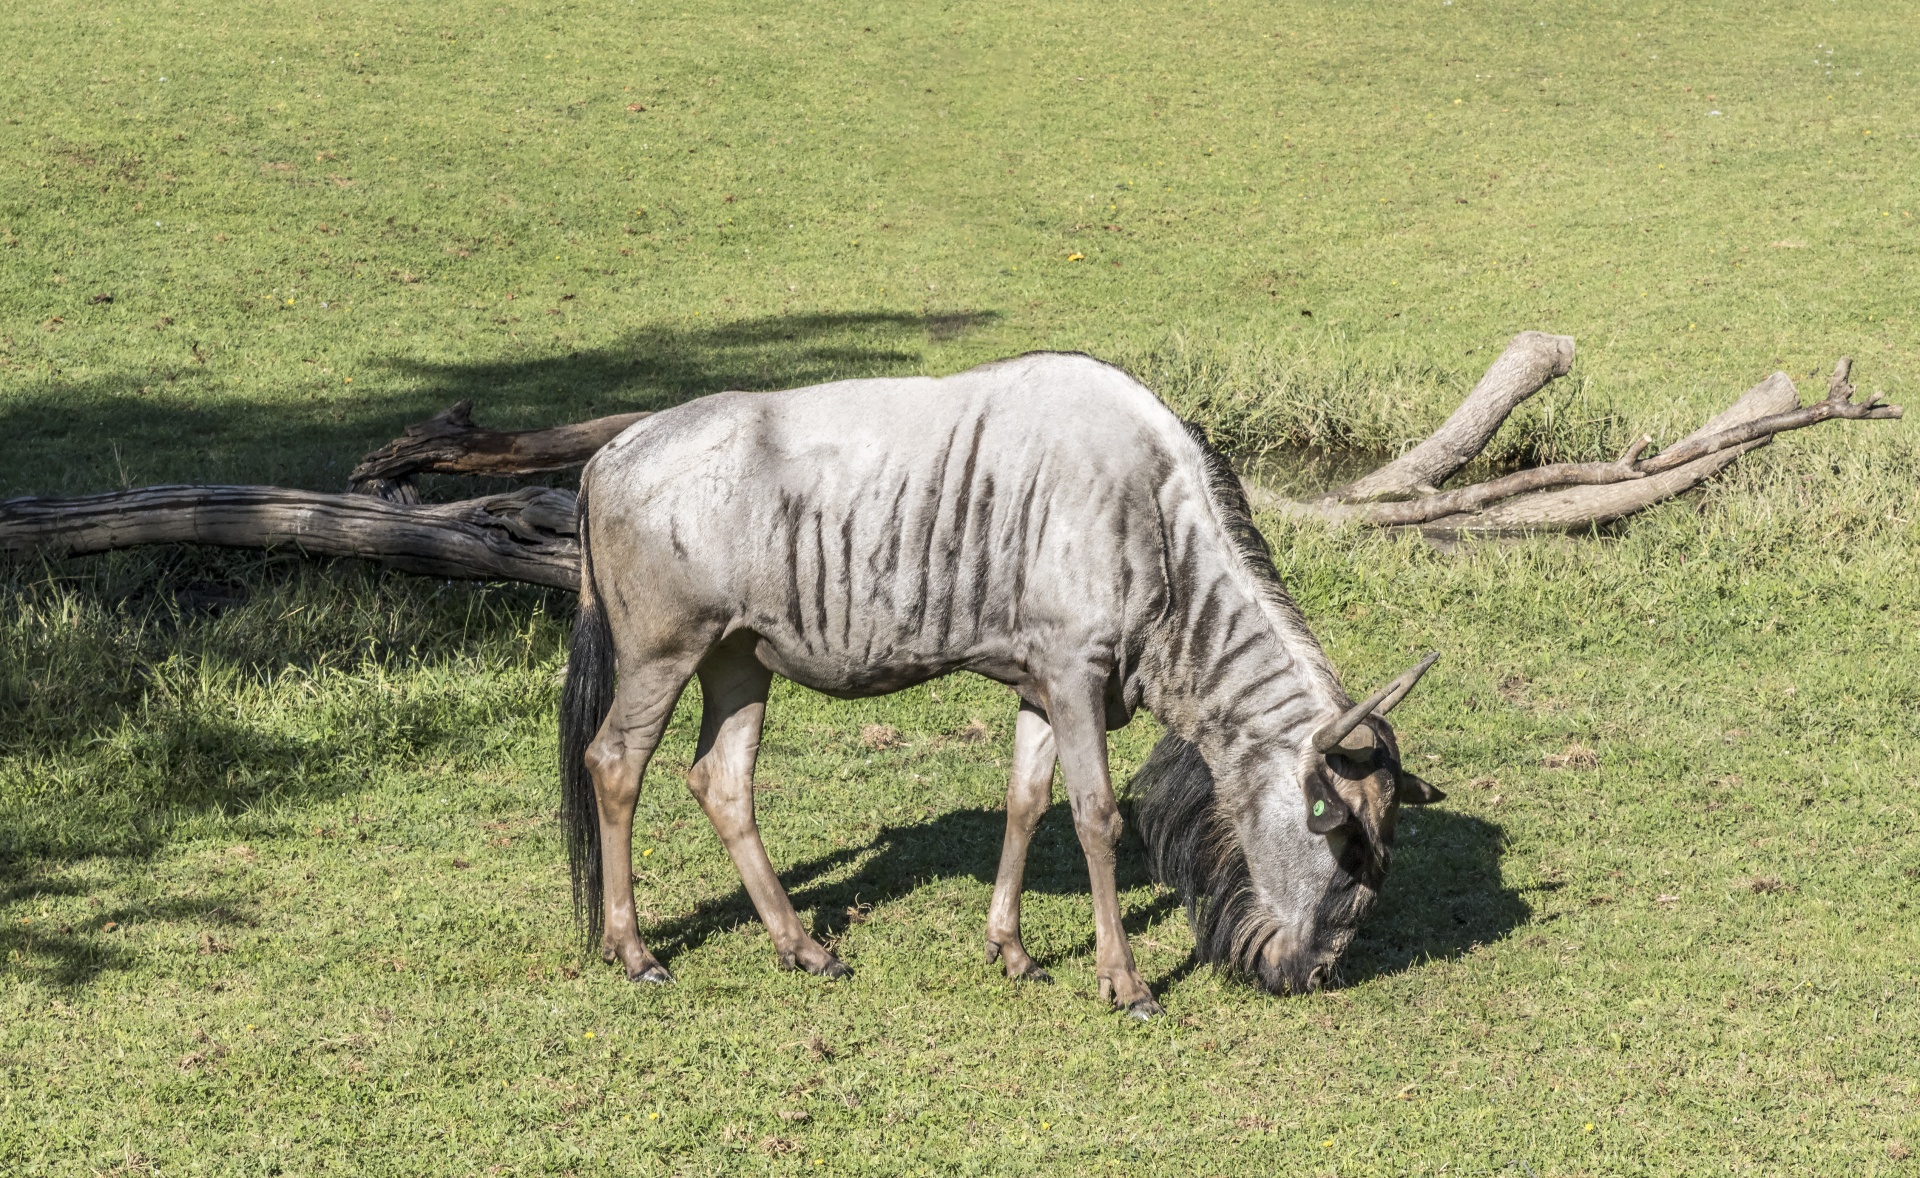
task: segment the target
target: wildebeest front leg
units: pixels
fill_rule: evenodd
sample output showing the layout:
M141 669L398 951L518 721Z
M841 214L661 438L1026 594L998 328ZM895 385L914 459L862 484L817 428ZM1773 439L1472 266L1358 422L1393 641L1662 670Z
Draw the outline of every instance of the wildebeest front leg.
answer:
M752 780L772 675L753 656L748 641L729 641L711 652L698 670L703 696L703 714L696 760L689 774L689 786L723 842L763 922L772 937L781 965L836 979L851 971L807 933L770 863L755 821Z
M1023 882L1032 834L1049 805L1056 754L1054 734L1043 712L1023 702L1017 716L1011 777L1007 797L1007 821L1002 854L989 913L986 932L986 961L1004 960L1008 977L1050 983L1051 976L1034 962L1024 948L1020 931Z
M1096 970L1101 997L1140 1019L1163 1013L1138 972L1123 925L1115 874L1116 851L1123 825L1110 781L1106 736L1104 695L1098 682L1087 691L1053 694L1049 713L1073 813L1076 830L1088 863L1096 930Z
M584 757L593 782L599 819L604 913L603 960L621 963L629 980L664 983L675 979L645 946L638 933L633 890L631 838L633 817L644 773L692 667L662 659L622 673L612 706Z

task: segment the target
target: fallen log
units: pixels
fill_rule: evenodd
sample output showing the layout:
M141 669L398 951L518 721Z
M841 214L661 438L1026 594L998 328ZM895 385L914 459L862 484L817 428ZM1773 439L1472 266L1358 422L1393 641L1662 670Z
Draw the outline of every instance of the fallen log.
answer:
M509 433L472 426L470 402L462 402L367 457L351 475L358 494L341 495L270 487L163 486L66 499L28 498L0 502L0 552L84 554L151 543L201 543L238 548L294 547L313 554L370 558L416 574L466 579L509 580L577 590L578 549L572 492L543 487L441 505L418 504L410 476L425 472L509 476L545 473L577 466L645 413L624 414L545 430ZM1614 462L1551 464L1444 491L1434 489L1478 455L1517 406L1568 370L1574 352L1571 338L1527 331L1516 337L1456 411L1431 437L1362 479L1308 500L1292 500L1253 485L1247 489L1255 506L1291 517L1381 527L1416 527L1434 538L1541 531L1577 531L1618 519L1691 488L1780 433L1830 420L1898 419L1903 411L1873 396L1855 403L1850 359L1837 363L1824 400L1802 406L1792 379L1777 371L1700 429L1653 457L1642 457L1652 439L1642 435Z
M1608 483L1539 491L1513 496L1486 509L1438 516L1420 525L1423 532L1434 537L1457 537L1469 534L1497 535L1542 531L1576 531L1611 522L1684 492L1715 474L1749 451L1769 443L1771 433L1719 448L1688 461L1656 471L1635 468L1631 457L1622 458L1622 476ZM1798 404L1798 391L1784 373L1774 373L1685 440L1682 445L1731 433L1742 425L1763 421ZM1648 440L1643 434L1633 448L1643 448Z
M295 548L307 554L373 559L411 573L459 579L510 580L578 590L578 560L573 493L551 488L526 488L512 493L440 505L398 504L367 496L253 486L159 486L72 498L23 498L0 502L0 552L77 555L156 543L194 543L245 549Z
M1652 440L1643 436L1615 462L1561 463L1525 470L1444 492L1436 489L1477 457L1516 408L1570 369L1576 350L1572 337L1531 331L1517 334L1459 406L1431 436L1363 478L1303 501L1285 499L1257 487L1248 489L1256 504L1282 514L1381 527L1418 527L1434 536L1538 530L1575 530L1617 519L1693 487L1776 434L1833 419L1895 419L1902 411L1873 399L1853 404L1846 359L1838 366L1826 400L1802 407L1791 379L1778 372L1700 430L1651 458L1640 458ZM353 474L354 488L405 501L415 498L407 478L416 471L514 476L549 472L583 464L596 449L645 414L628 414L517 435L473 427L470 402L463 402L370 455Z
M1345 486L1307 500L1292 500L1254 485L1247 488L1255 506L1291 517L1382 527L1417 527L1432 537L1580 530L1616 520L1689 489L1778 434L1832 420L1877 420L1901 418L1902 408L1882 404L1877 395L1855 403L1850 358L1837 362L1825 399L1802 407L1796 386L1784 372L1774 373L1697 431L1651 458L1640 458L1653 439L1642 435L1615 462L1550 464L1442 492L1435 486L1467 463L1488 442L1513 409L1566 369L1560 359L1572 357L1572 339L1528 332L1518 335L1461 406L1435 434L1400 458Z
M1568 373L1575 355L1574 338L1526 330L1516 336L1442 426L1413 449L1362 478L1317 497L1323 502L1358 503L1405 498L1431 492L1477 457L1515 408L1556 378Z
M365 456L348 477L352 491L402 503L419 502L411 481L415 474L427 473L516 477L562 471L584 464L593 453L650 412L632 412L534 431L506 432L475 426L471 419L472 402L463 400L440 414L405 428L403 435Z

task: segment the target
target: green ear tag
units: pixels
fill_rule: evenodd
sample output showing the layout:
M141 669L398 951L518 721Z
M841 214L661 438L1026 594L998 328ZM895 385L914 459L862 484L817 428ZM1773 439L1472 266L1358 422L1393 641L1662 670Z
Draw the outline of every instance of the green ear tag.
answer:
M1326 808L1326 804L1324 800L1316 800L1312 808L1312 816L1319 817L1323 815Z

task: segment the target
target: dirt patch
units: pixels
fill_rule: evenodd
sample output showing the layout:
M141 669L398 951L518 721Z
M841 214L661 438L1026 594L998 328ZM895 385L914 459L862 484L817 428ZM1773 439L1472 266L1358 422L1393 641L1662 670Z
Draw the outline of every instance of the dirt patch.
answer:
M994 732L990 725L978 717L974 717L965 725L952 734L955 739L963 743L976 745L990 742L994 736Z
M1548 769L1587 770L1597 769L1601 763L1598 754L1592 749L1582 744L1575 742L1568 744L1562 752L1546 754L1541 763Z
M901 747L906 743L904 736L898 729L890 725L877 723L864 726L860 732L859 741L866 748L877 751Z

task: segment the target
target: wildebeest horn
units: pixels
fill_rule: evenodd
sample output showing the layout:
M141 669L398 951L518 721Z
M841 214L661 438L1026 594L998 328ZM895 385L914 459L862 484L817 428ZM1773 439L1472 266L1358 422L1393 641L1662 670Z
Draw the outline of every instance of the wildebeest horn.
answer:
M1388 693L1378 704L1377 713L1384 715L1391 711L1407 694L1439 657L1439 652L1435 651L1429 653L1417 664L1404 673L1389 686Z
M1394 685L1389 684L1349 710L1323 729L1314 742L1317 750L1324 754L1333 752L1350 733L1354 731L1387 695Z
M1438 651L1428 654L1422 661L1342 715L1319 734L1315 741L1315 748L1323 754L1332 752L1370 715L1376 712L1384 715L1400 702L1438 658Z

